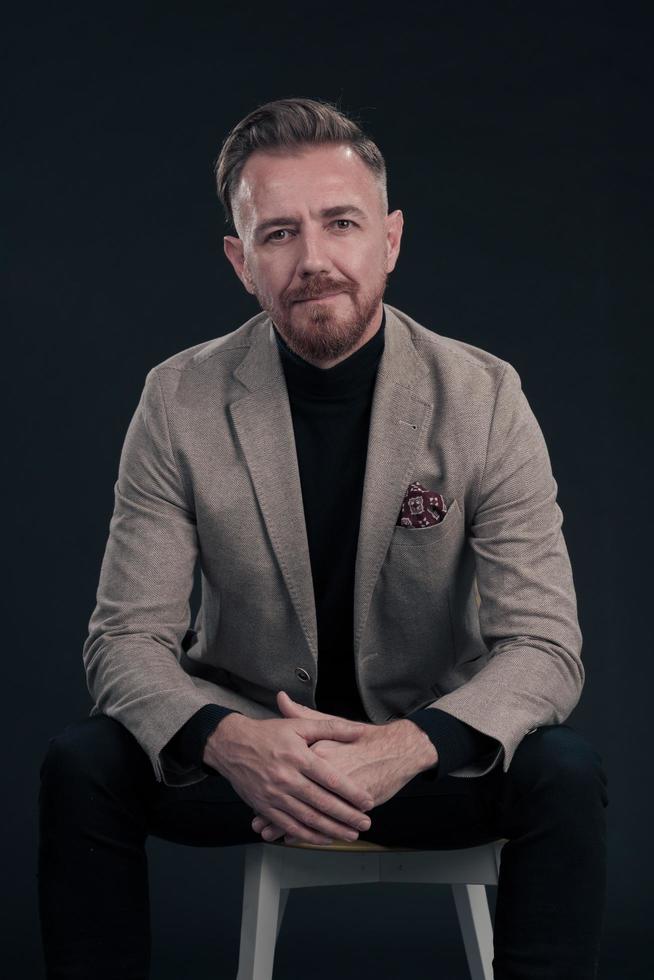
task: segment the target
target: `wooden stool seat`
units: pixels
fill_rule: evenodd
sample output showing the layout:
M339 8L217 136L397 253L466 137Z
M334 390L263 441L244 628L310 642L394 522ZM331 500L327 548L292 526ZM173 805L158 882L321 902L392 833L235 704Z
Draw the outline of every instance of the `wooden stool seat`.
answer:
M415 850L419 850L414 848L392 848L369 841L359 840L351 842L347 841L336 841L331 844L315 844L302 842L292 843L286 843L282 841L267 842L269 843L285 847L292 847L333 851L364 852L380 851Z

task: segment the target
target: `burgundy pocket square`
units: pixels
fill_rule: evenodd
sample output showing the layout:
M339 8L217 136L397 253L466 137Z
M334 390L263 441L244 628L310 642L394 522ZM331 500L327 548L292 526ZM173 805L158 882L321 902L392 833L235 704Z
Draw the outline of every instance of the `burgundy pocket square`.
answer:
M417 481L409 485L404 497L396 525L405 527L420 528L428 527L442 522L447 512L447 506L442 495L436 492L428 490Z

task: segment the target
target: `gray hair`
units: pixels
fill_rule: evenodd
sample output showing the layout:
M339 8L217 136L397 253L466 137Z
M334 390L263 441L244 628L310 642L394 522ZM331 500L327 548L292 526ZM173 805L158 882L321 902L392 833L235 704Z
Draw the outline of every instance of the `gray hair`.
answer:
M235 228L232 199L246 161L251 154L257 150L280 154L298 152L309 144L348 143L374 175L379 188L381 205L384 216L388 211L387 177L384 159L378 147L363 131L355 120L345 114L332 103L304 98L288 98L269 102L258 107L237 123L224 140L219 154L213 164L218 196L224 210L227 222Z

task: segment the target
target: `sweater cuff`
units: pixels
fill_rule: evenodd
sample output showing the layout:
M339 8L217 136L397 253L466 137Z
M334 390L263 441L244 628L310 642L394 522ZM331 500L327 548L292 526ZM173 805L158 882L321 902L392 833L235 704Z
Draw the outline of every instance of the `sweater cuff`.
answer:
M480 757L491 751L496 751L498 743L496 739L479 731L445 711L437 708L421 708L404 717L413 722L427 734L438 753L438 760L436 764L421 774L426 780L442 779L452 771L475 761Z
M234 710L215 704L206 704L195 713L175 734L165 746L165 751L170 753L179 764L185 767L197 766L215 774L215 770L205 766L202 758L206 742L217 726L220 721Z

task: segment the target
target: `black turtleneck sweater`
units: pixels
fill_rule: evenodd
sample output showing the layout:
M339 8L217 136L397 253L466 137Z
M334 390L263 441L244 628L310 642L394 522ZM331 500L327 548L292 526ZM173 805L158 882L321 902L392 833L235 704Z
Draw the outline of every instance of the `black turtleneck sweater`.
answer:
M354 576L372 400L379 362L384 348L385 311L379 329L363 346L329 369L318 368L293 352L273 325L284 372L292 416L314 588L318 635L318 677L315 700L318 710L357 720L368 721L356 684L353 651L353 606ZM441 778L456 768L468 764L497 747L497 741L437 708L422 708L405 716L428 734L438 753L438 762L421 776L428 779ZM167 744L166 749L183 765L196 764L212 775L215 771L202 761L206 740L231 709L210 703L197 711Z

